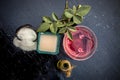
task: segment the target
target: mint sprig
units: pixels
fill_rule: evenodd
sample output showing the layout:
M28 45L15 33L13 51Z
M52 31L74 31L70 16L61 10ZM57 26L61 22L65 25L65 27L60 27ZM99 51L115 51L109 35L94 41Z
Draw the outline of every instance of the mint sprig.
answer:
M68 37L68 38L72 40L72 36L71 31L75 31L76 29L75 30L75 25L82 23L83 19L84 16L88 14L91 8L91 6L87 5L81 5L75 6L75 5L71 8L69 8L68 4L68 0L66 0L66 3L64 11L61 18L57 18L59 17L53 12L51 15L51 17L45 16L42 17L43 21L40 26L37 30L37 32L47 32L45 31L49 30L53 33L55 34L58 33L62 34L67 33Z

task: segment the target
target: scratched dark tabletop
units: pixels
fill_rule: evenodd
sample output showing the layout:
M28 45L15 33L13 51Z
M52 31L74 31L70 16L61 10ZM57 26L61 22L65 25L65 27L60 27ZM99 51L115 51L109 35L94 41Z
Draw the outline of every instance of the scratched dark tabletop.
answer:
M37 29L42 20L41 16L50 16L52 12L54 12L60 17L62 13L64 8L65 0L0 0L0 80L120 80L120 1L118 0L69 0L69 5L71 6L81 4L87 4L92 6L90 13L86 16L82 25L88 26L90 28L94 31L97 37L98 41L98 47L95 53L90 59L83 61L76 61L69 58L65 53L61 44L60 53L61 54L55 55L57 56L45 55L41 55L39 54L35 51L29 52L25 52L15 47L12 43L13 38L15 34L15 30L20 26L24 24L32 24L34 29ZM70 60L73 65L76 65L76 68L73 69L72 75L70 78L66 78L63 73L56 69L56 62L60 59L66 59Z

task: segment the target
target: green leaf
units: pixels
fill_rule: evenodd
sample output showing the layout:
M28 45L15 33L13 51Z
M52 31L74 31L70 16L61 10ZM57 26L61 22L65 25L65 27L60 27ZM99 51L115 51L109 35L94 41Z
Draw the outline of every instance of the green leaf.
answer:
M67 20L68 19L65 15L64 13L62 16L62 20Z
M52 19L51 21L50 17L48 17L44 16L43 18L43 22L44 21L47 23L52 23Z
M78 5L77 9L78 8L81 8L82 5Z
M87 5L84 5L82 6L77 10L76 15L80 16L84 16L88 14L88 13L91 9L91 6Z
M58 28L56 27L54 23L53 22L50 26L50 31L55 34L57 33Z
M67 26L71 26L75 23L73 22L69 22L65 25Z
M73 22L77 24L80 24L82 22L83 18L79 16L75 15L77 16L73 16Z
M48 23L42 23L38 29L37 28L37 32L44 32L48 30L50 26L50 24Z
M68 27L69 30L73 32L77 31L76 30L76 28L71 26L72 27Z
M59 32L60 33L65 33L67 29L65 28L67 27L64 27L60 29Z
M71 33L68 29L67 31L67 35L70 40L74 39L73 38Z
M62 21L57 21L56 26L59 27L64 27L66 25L61 22Z
M75 14L77 9L75 5L73 7L73 13Z
M66 9L64 13L64 15L68 18L72 18L74 14L72 10L73 9Z
M58 19L58 18L56 14L54 13L52 13L52 17L56 22Z

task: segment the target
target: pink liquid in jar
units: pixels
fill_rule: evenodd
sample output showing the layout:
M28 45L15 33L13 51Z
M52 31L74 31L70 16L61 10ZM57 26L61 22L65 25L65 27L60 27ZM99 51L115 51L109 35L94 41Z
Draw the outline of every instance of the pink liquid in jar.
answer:
M92 56L96 48L97 44L97 40L95 35L92 30L91 30L88 28L84 26L76 26L76 31L75 32L71 32L73 37L73 38L71 41L65 33L65 35L63 41L63 46L66 53L69 57L75 60L79 60L79 61L88 59L88 58Z

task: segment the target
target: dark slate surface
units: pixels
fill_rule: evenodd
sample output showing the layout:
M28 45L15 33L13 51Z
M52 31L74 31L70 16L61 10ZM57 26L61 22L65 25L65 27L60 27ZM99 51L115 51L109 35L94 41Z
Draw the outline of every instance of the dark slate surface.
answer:
M15 30L21 25L26 24L30 24L34 26L33 28L36 29L39 25L41 21L41 16L49 15L54 11L59 17L62 13L64 8L64 5L65 1L63 0L0 0L0 76L1 80L120 80L120 1L118 0L69 0L69 2L70 6L80 4L88 4L92 6L92 9L90 13L86 16L82 25L88 26L90 28L95 32L98 39L98 47L95 53L90 59L83 61L76 61L71 59L67 56L65 54L61 44L60 54L56 56L46 55L41 55L36 53L35 51L31 52L24 52L17 48L12 44L12 40L15 33ZM73 64L77 66L73 71L72 76L69 78L65 78L63 74L57 70L55 66L57 61L60 59L66 59L70 60Z

